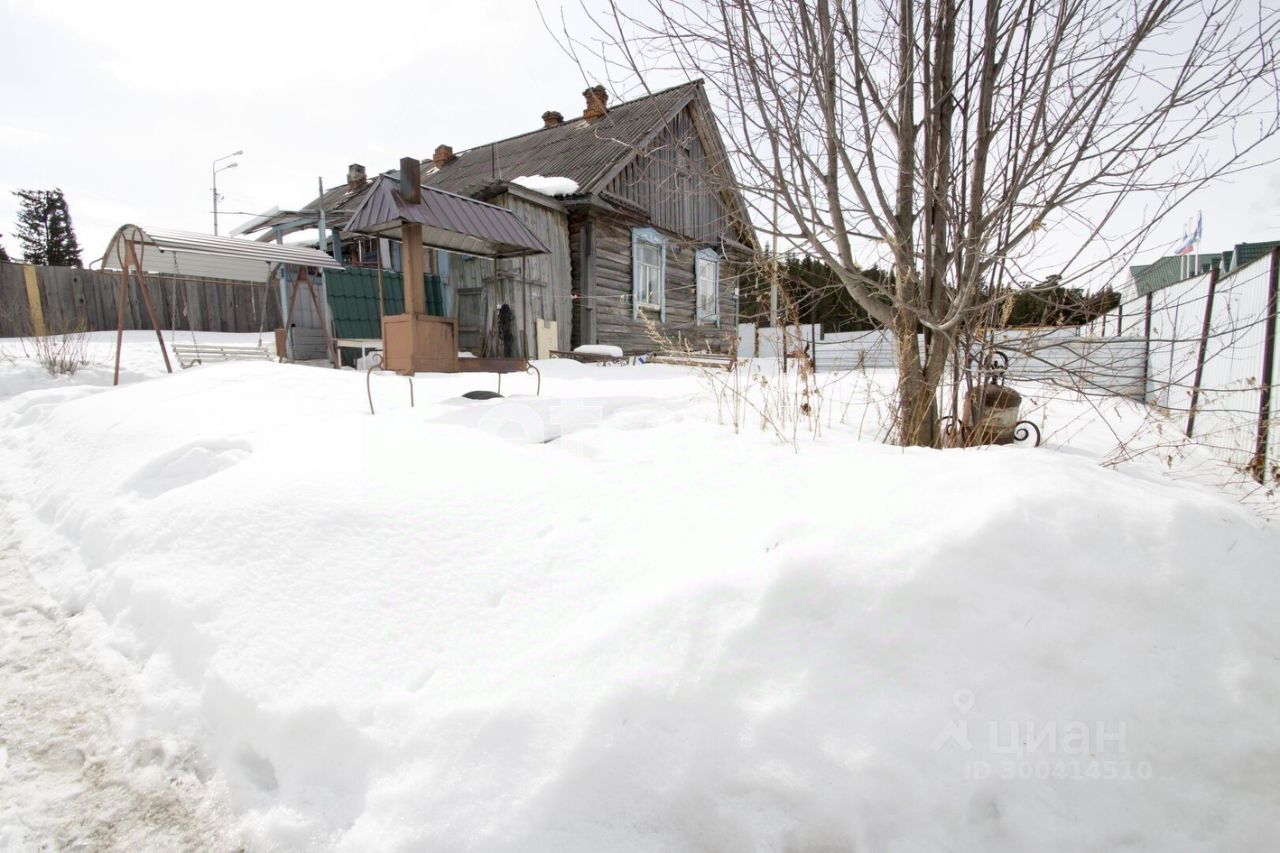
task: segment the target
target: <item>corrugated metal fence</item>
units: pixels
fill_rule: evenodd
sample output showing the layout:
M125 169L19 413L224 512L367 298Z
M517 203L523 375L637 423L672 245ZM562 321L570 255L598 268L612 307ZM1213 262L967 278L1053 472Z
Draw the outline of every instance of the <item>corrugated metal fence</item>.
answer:
M1189 436L1215 449L1237 466L1274 479L1280 459L1280 390L1280 346L1268 345L1268 328L1274 332L1275 320L1270 304L1277 274L1277 256L1273 253L1214 280L1209 273L1174 284L1145 297L1133 298L1093 324L1094 329L1106 323L1146 342L1149 323L1149 368L1146 387L1147 400L1181 418Z
M1017 380L1052 382L1085 393L1112 394L1141 398L1144 392L1145 371L1144 366L1145 342L1139 339L1082 337L1077 329L1037 329L1033 330L1008 330L997 334L997 345L1010 355L1009 378ZM824 334L820 325L788 326L786 348L793 352L800 348L816 353L816 368L821 371L895 369L897 364L896 343L884 330ZM781 330L744 325L739 328L739 355L746 357L776 357L782 351ZM917 344L923 353L923 338L918 336Z
M1277 342L1276 292L1280 278L1280 250L1218 278L1208 273L1128 301L1086 327L1045 330L1007 330L997 334L997 345L1010 354L1009 379L1049 382L1085 393L1117 394L1144 400L1180 419L1186 435L1211 448L1231 464L1263 481L1280 481L1280 346ZM894 369L897 365L894 341L883 331L823 334L820 326L788 327L785 348L815 352L818 370ZM776 357L781 351L781 329L739 326L740 357Z

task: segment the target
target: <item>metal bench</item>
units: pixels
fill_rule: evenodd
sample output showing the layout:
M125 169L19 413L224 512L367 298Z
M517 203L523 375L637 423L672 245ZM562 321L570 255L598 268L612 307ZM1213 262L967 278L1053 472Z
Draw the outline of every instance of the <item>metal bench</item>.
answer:
M458 358L457 363L458 372L496 373L498 378L497 390L500 395L501 391L502 374L507 373L527 373L532 372L537 378L537 384L536 395L540 395L541 378L540 371L526 359L520 358L494 358L481 357L477 358Z
M504 373L532 372L537 378L536 394L540 395L541 375L537 367L526 359L518 358L459 358L457 372L479 372L496 373L498 378L498 392L492 396L501 396L501 380ZM371 363L366 372L366 391L371 415L375 414L371 388L372 373L382 367L384 354L381 350L375 350L370 355ZM415 406L413 374L407 375L411 408ZM465 395L475 399L488 399L488 394L473 396L477 392L470 392Z
M223 361L271 361L274 356L267 347L248 345L188 344L174 342L171 349L184 370L196 364Z

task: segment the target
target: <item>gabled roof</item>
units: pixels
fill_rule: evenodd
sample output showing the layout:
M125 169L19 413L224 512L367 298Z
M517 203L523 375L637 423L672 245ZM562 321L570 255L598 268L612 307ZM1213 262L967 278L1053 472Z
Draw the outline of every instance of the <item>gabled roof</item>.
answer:
M496 181L536 175L571 178L578 183L580 195L598 192L620 164L631 156L671 118L698 95L703 82L694 81L611 106L605 116L589 122L580 117L551 128L544 128L463 151L442 168L424 172L423 184L466 195L481 191Z

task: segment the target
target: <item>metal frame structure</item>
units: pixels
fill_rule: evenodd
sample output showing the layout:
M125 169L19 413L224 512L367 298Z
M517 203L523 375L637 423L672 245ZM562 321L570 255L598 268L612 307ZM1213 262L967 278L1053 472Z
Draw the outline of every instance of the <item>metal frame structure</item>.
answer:
M1007 352L997 349L971 352L966 360L966 371L975 379L974 387L994 386L1005 387L1010 360ZM983 408L979 407L974 414L975 423L967 423L956 415L947 415L939 420L944 437L954 441L958 439L961 446L970 446L978 433L978 428L984 416ZM1042 440L1041 431L1033 421L1023 419L1015 422L1011 429L1012 443L1023 444L1034 435L1032 446L1038 447Z
M292 267L298 269L290 293L286 329L292 320L298 288L304 281L321 322L331 359L337 368L337 350L323 309L308 269L342 269L341 264L322 252L312 249L265 244L247 240L126 224L117 230L100 262L102 269L120 270L117 324L117 340L113 385L118 385L128 287L131 275L136 282L149 319L154 329L168 372L173 372L163 336L161 323L147 287L147 279L179 279L214 285L243 284L265 287L281 267Z

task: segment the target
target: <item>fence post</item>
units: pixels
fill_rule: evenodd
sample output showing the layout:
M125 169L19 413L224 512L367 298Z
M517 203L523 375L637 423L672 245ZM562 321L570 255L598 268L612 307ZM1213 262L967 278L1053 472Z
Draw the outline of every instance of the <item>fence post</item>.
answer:
M1269 273L1267 311L1265 325L1265 336L1256 448L1254 458L1251 464L1255 479L1260 483L1264 483L1266 478L1266 458L1270 432L1271 406L1271 390L1274 379L1274 367L1277 329L1278 293L1280 286L1280 245L1272 249Z
M41 337L47 335L47 330L43 313L43 307L39 287L37 268L31 264L25 264L23 268L25 285L32 331L35 336Z
M1144 344L1144 361L1143 376L1144 386L1143 397L1144 401L1149 400L1150 384L1150 372L1151 334L1153 303L1153 294L1149 292L1146 296L1145 305Z
M1206 305L1204 311L1203 322L1195 373L1190 399L1189 410L1186 428L1186 434L1190 439L1193 435L1197 404L1202 381L1211 327L1212 311L1219 274L1219 267L1211 267L1209 276Z

